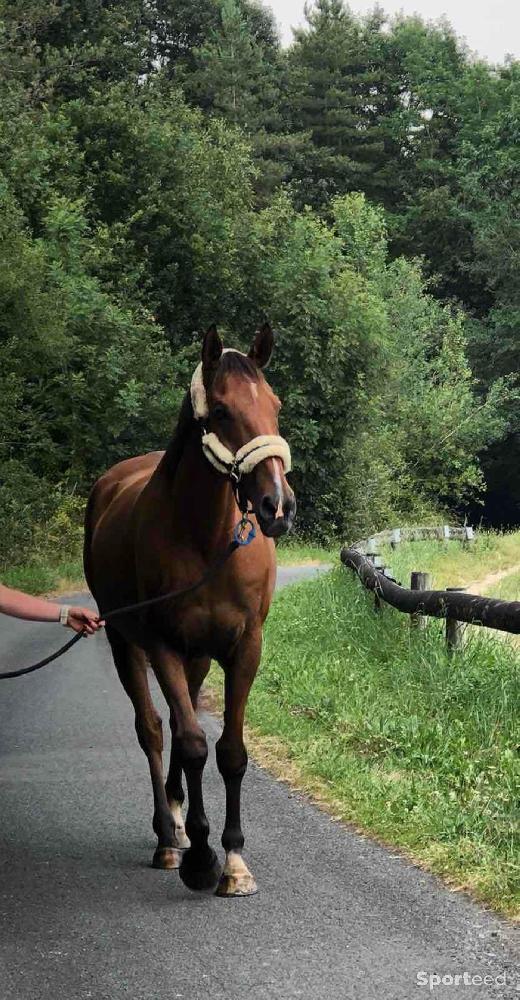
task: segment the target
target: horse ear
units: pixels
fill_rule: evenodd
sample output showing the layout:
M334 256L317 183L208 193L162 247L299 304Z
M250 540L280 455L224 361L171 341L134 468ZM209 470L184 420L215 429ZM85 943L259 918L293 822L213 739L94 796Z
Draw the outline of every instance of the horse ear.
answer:
M256 364L260 368L265 367L270 359L274 344L274 335L270 324L266 322L262 326L257 332L252 346L249 351L248 355Z
M216 368L222 354L223 348L223 344L218 332L215 323L208 328L203 341L202 350L202 355L203 371L210 372Z

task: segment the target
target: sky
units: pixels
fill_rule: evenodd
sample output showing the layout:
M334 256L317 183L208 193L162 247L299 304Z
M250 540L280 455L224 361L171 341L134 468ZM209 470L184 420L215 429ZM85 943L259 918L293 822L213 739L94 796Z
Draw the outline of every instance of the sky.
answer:
M427 20L434 20L445 15L451 23L458 34L465 38L470 49L492 62L502 62L508 53L520 58L520 0L380 0L380 4L387 13L392 14L402 11L406 14L417 13ZM270 6L280 26L284 43L290 42L292 38L291 26L296 26L304 22L303 8L305 0L264 0ZM361 13L372 9L375 4L374 0L350 0L349 5L353 11Z

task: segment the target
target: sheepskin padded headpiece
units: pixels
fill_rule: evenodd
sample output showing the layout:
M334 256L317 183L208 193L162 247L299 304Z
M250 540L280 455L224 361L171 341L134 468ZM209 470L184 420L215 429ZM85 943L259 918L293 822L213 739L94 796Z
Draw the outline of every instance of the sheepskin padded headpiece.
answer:
M204 420L209 416L209 410L206 392L203 379L203 367L201 361L197 367L192 377L190 390L192 406L195 419ZM239 354L243 353L231 348L224 348L223 353L233 352Z
M244 445L234 454L223 444L215 433L203 433L202 446L204 454L210 463L219 471L225 474L233 473L238 476L249 473L262 461L270 457L280 457L283 463L284 473L291 472L291 456L288 441L277 435L259 435ZM203 379L202 361L197 367L192 377L190 391L192 406L195 419L203 421L209 417L208 401ZM235 350L227 347L226 352Z
M224 474L234 471L239 475L250 473L261 461L270 457L280 457L283 463L284 473L291 472L291 457L288 442L278 435L259 435L244 445L234 454L222 443L215 433L204 434L202 440L202 446L205 456L216 469Z

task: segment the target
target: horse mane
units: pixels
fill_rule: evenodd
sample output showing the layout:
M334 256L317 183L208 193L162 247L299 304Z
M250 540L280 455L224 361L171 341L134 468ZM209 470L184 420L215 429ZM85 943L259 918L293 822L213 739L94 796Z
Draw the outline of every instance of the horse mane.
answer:
M169 476L174 477L184 450L186 442L196 425L193 410L190 391L187 391L182 402L174 432L163 457L161 464L167 471ZM261 373L253 360L240 352L233 350L222 353L218 366L215 377L232 373L244 375L253 381L258 382L261 377Z
M180 409L177 421L172 437L169 442L162 460L161 464L171 478L175 475L183 453L186 442L195 425L193 409L189 390L185 395Z

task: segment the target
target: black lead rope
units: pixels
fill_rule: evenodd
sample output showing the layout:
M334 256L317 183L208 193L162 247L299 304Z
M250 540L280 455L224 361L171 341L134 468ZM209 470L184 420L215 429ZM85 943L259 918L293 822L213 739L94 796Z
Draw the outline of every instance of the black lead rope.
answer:
M79 632L73 636L70 640L57 651L47 657L28 667L23 668L0 674L0 680L14 678L31 673L45 666L55 660L66 652L87 633Z
M210 566L204 575L195 583L180 591L172 591L162 595L109 611L106 615L101 614L100 617L106 621L125 613L133 612L150 607L166 600L174 600L189 595L208 582L211 577L221 569L236 549L248 544L253 540L255 532L254 526L244 512L241 520L236 526L233 539L228 545L226 549ZM57 651L34 664L28 667L0 674L0 680L14 678L37 671L57 659L74 646L74 644L87 634L82 631L74 636ZM248 535L244 537L243 533L249 524Z

